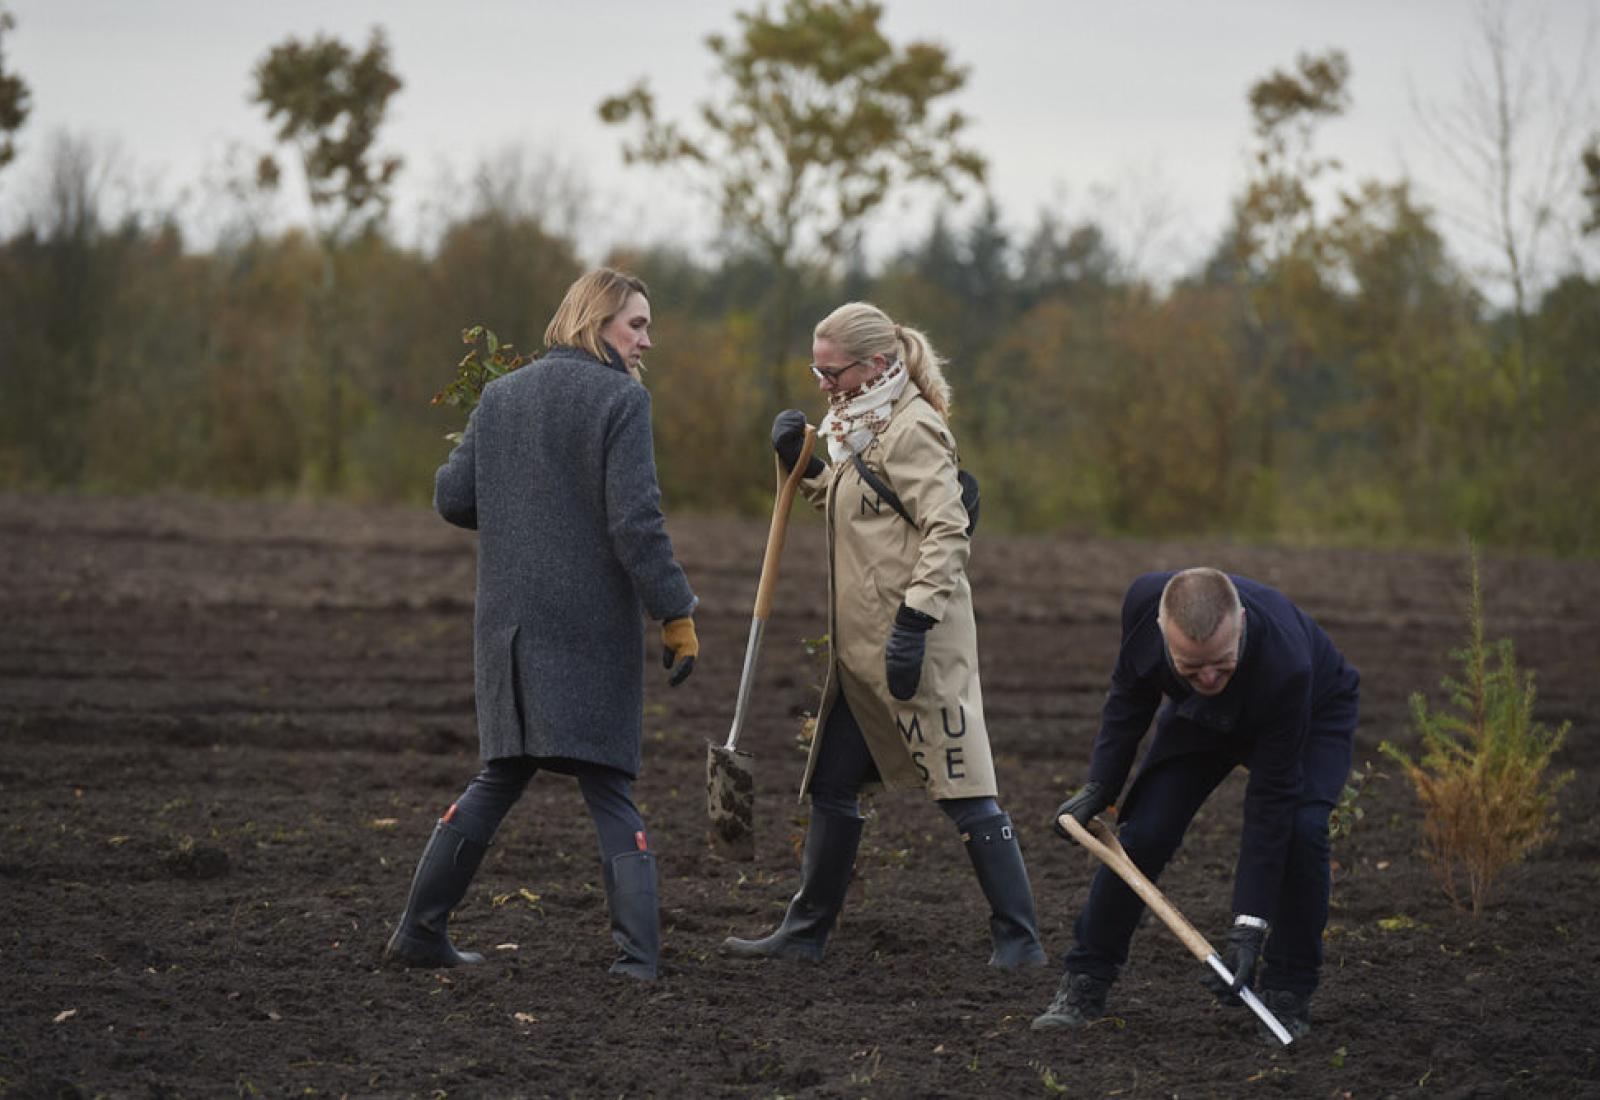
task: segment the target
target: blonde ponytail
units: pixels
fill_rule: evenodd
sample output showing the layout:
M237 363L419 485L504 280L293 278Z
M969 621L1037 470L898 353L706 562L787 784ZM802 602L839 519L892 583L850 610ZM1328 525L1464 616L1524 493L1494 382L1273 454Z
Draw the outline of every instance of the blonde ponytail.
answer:
M896 325L897 337L903 349L903 358L910 376L925 398L946 421L950 420L951 390L942 370L944 360L937 353L926 336L917 329Z

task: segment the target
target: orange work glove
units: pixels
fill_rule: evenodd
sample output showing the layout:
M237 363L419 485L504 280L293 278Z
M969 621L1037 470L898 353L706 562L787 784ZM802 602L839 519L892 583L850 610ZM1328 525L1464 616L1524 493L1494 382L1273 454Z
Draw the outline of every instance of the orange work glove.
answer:
M671 670L668 679L669 686L676 687L689 677L694 669L699 651L699 644L692 617L683 617L666 621L662 624L663 650L663 667Z

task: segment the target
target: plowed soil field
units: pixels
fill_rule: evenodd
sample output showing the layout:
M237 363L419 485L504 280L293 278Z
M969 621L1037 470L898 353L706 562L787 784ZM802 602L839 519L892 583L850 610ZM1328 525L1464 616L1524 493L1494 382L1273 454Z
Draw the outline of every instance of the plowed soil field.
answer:
M378 963L431 825L477 769L471 691L474 540L423 510L299 504L0 495L0 1094L7 1096L1357 1097L1600 1096L1595 990L1600 982L1600 566L1490 555L1482 567L1490 636L1511 638L1539 684L1538 719L1575 724L1559 763L1577 776L1560 794L1557 836L1502 878L1490 909L1478 918L1450 909L1420 855L1420 810L1411 789L1376 750L1384 739L1415 747L1407 696L1438 689L1465 632L1463 555L978 536L971 565L985 691L1004 804L1020 828L1048 949L1059 959L1094 866L1047 830L1053 808L1083 774L1117 640L1119 596L1140 571L1211 563L1278 586L1317 617L1364 675L1356 760L1375 765L1354 833L1339 843L1327 966L1311 1036L1283 1051L1264 1045L1247 1015L1215 1006L1199 984L1199 965L1160 924L1145 923L1107 1020L1083 1033L1032 1033L1027 1024L1051 999L1058 967L1015 975L988 969L987 911L954 829L915 794L873 799L855 889L823 965L736 962L717 956L722 937L766 930L796 886L802 715L815 704L817 667L801 643L826 631L821 530L808 520L792 530L746 729L759 770L757 860L730 864L711 855L704 832L705 743L727 733L767 524L674 516L669 528L699 596L703 662L685 686L670 692L651 669L644 771L636 788L663 871L664 975L652 985L615 977L595 844L575 783L541 776L509 817L453 924L457 942L490 958L473 970L395 972ZM1225 927L1243 784L1236 776L1207 805L1161 885L1214 942Z

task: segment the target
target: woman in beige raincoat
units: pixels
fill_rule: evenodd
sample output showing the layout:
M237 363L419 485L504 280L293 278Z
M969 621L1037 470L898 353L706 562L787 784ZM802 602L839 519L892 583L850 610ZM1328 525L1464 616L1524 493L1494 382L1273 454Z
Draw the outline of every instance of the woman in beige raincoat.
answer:
M936 352L922 333L897 324L870 303L849 303L833 311L814 330L812 370L830 405L820 429L832 463L812 457L802 489L825 512L830 562L830 666L802 789L812 808L803 856L801 885L778 929L761 940L727 939L723 949L736 956L820 959L849 884L862 827L857 796L867 783L924 789L957 825L991 910L992 965L1007 967L1044 964L1027 873L1011 822L1000 807L982 705L972 599L965 568L969 552L969 519L958 478L957 450L948 425L949 393ZM806 425L803 412L787 409L773 423L773 445L787 466L797 461Z

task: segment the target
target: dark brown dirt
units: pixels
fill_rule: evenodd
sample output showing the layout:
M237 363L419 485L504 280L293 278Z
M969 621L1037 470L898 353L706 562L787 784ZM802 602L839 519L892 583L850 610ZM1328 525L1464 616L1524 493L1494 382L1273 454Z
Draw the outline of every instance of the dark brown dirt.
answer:
M1396 774L1372 782L1357 831L1340 845L1327 970L1312 1037L1283 1052L1262 1045L1247 1017L1211 1006L1194 961L1160 925L1145 926L1107 1022L1083 1034L1029 1032L1056 985L1056 969L1011 976L987 969L986 911L956 836L936 809L914 795L878 798L863 844L862 885L822 966L733 963L715 954L721 938L772 924L795 884L799 715L814 703L814 672L799 641L824 632L821 532L812 524L793 531L747 729L760 769L757 862L718 863L704 843L704 742L725 735L749 623L764 522L674 519L671 530L702 600L703 663L684 689L649 692L645 772L637 787L664 873L665 976L652 986L614 977L594 842L574 784L540 779L508 820L454 924L458 940L491 956L472 972L388 972L377 960L432 822L476 769L471 710L472 539L419 510L186 500L94 500L0 495L0 1093L9 1096L1151 1096L1599 1096L1595 1004L1600 690L1600 567L1497 557L1484 563L1491 635L1514 637L1523 666L1537 670L1543 721L1573 720L1558 838L1504 877L1494 908L1478 920L1449 909L1420 858L1417 803ZM1064 789L1082 776L1114 647L1121 590L1135 572L1207 561L1280 586L1321 620L1365 676L1357 759L1382 764L1379 741L1411 743L1406 696L1436 687L1464 630L1459 556L1172 543L1013 539L980 534L972 569L1003 802L1021 825L1048 948L1062 953L1093 867L1045 826ZM1162 885L1203 932L1225 925L1241 786L1232 780L1204 811Z

